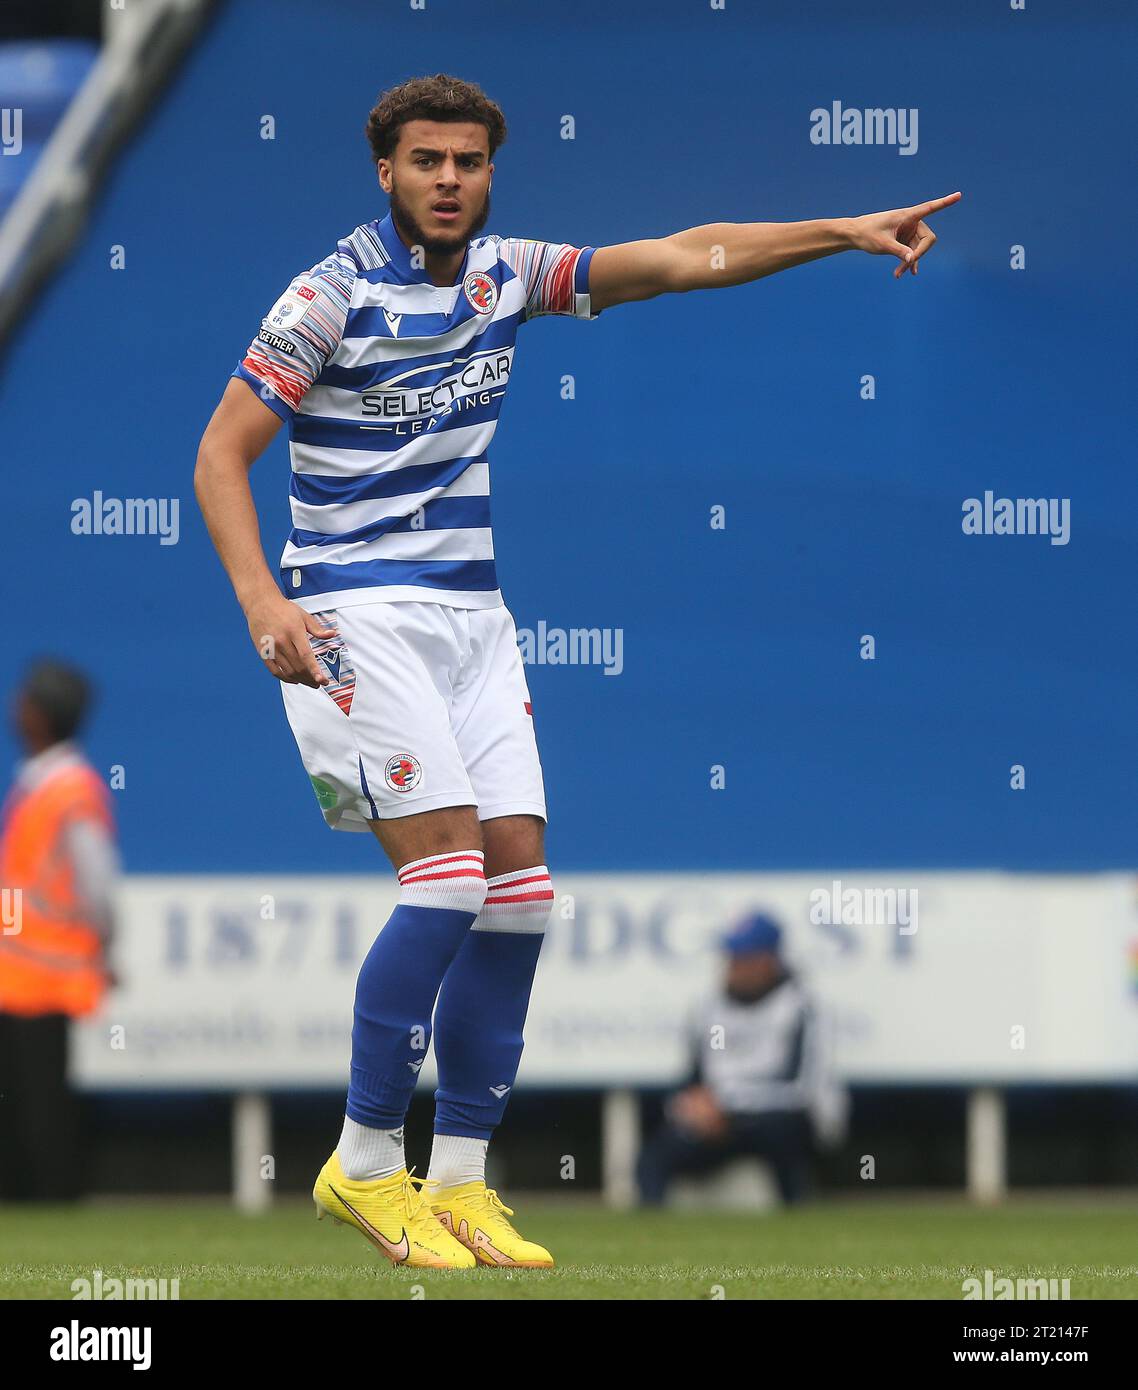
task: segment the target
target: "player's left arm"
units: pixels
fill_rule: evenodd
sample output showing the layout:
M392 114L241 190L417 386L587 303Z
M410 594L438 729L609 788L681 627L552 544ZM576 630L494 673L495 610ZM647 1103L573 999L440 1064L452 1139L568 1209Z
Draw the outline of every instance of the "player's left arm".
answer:
M918 262L937 240L925 219L960 200L960 191L913 206L849 218L823 219L791 223L714 223L688 229L663 238L630 242L595 249L589 268L589 293L593 313L621 303L651 298L664 293L733 286L756 280L794 266L848 250L897 256L900 262L893 275L898 279L908 271L916 275Z

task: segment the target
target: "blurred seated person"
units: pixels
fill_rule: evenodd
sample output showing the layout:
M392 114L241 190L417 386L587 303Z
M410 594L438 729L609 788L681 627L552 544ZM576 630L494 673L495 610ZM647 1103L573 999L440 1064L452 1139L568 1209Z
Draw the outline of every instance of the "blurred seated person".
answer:
M712 1173L732 1159L752 1155L771 1165L783 1203L796 1203L807 1194L812 1159L817 1147L837 1143L844 1135L849 1098L831 1074L824 1030L816 1005L781 956L781 930L773 919L760 912L743 920L722 942L728 960L720 987L695 1011L692 1023L693 1068L684 1086L667 1100L664 1124L642 1149L637 1172L642 1204L662 1205L673 1177Z

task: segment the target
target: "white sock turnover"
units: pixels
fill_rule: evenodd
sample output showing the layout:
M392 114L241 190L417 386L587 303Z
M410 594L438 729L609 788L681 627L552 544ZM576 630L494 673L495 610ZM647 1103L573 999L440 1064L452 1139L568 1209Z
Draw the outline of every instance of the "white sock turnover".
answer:
M342 1134L337 1147L340 1163L346 1177L356 1181L370 1181L391 1176L406 1166L404 1151L404 1128L385 1130L371 1128L360 1124L345 1116Z
M437 1180L441 1187L453 1187L476 1181L485 1181L485 1169L488 1140L461 1136L435 1134L433 1141L428 1176L428 1181Z

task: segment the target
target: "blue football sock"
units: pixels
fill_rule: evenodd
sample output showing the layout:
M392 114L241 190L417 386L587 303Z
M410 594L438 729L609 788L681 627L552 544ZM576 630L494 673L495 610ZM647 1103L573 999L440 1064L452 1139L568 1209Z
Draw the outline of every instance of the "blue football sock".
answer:
M537 963L553 901L552 885L545 865L506 874L488 880L486 902L473 929L466 936L443 980L434 1019L435 1051L439 1075L434 1133L488 1140L502 1118L515 1080L523 1049L523 1029Z
M401 892L398 905L376 938L360 970L356 986L351 1067L345 1114L357 1123L377 1129L393 1129L401 1126L431 1037L431 1017L440 984L476 918L486 892L480 850L438 854L403 866L399 873Z

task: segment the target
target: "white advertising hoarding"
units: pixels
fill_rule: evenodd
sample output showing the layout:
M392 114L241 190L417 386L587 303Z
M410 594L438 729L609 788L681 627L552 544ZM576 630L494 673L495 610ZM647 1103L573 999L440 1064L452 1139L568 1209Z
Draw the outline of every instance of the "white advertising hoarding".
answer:
M1138 1079L1138 911L1133 877L882 872L849 874L572 875L554 877L557 902L534 988L519 1086L668 1085L686 1066L685 1022L691 1006L722 969L717 940L743 913L762 908L783 922L786 958L832 1015L839 1073L851 1081L992 1082ZM346 1083L355 977L372 939L396 901L396 886L383 878L267 877L131 877L124 884L116 967L121 981L98 1014L75 1031L78 1081L90 1088L339 1088Z

